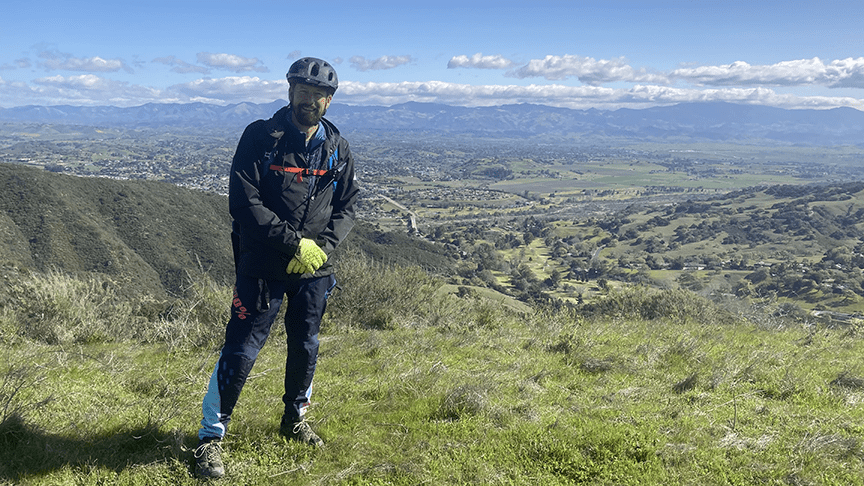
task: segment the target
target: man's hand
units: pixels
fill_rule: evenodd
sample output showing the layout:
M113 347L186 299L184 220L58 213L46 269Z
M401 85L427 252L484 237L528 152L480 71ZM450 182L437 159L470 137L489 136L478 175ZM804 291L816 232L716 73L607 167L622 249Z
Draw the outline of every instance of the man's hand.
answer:
M327 260L327 255L313 240L306 238L301 238L297 251L292 261L297 260L299 264L305 267L306 273L312 273L319 269ZM291 266L289 261L289 267Z
M295 273L310 273L306 266L301 263L295 256L289 262L286 269L286 273L292 274Z

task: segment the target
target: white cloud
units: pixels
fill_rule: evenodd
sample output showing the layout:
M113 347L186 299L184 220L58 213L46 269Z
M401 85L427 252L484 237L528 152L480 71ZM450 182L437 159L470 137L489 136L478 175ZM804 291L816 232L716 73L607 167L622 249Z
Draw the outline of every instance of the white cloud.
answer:
M848 106L864 110L864 100L849 96L804 96L821 88L839 88L836 92L842 95L864 87L864 57L824 60L819 58L788 60L772 64L754 65L741 61L720 65L688 66L663 72L633 67L624 58L600 59L575 55L548 55L519 65L499 54L489 56L479 52L472 55L458 55L450 58L447 68L498 70L502 73L483 73L493 79L482 85L460 84L442 81L361 83L343 79L336 95L337 102L388 105L409 101L435 102L466 106L486 106L517 103L534 103L566 107L611 109L627 106L636 108L693 101L723 101L758 104L788 108L826 108ZM10 58L0 69L8 78L0 81L0 106L14 106L25 104L102 104L131 105L152 102L178 102L201 101L224 104L244 101L265 102L287 97L287 84L280 75L271 80L242 74L269 71L259 59L223 53L200 52L192 64L172 55L153 59L150 63L97 56L79 57L44 46L34 47L37 57ZM358 71L383 71L418 62L414 57L403 55L369 59L356 55L347 60ZM165 64L172 73L197 74L201 79L168 86L148 87L131 83L163 83L169 73L162 67L155 69L154 63ZM33 67L48 70L47 77L25 80ZM132 65L141 73L134 77L110 74L122 71L132 72ZM203 77L219 70L229 76L213 79ZM514 77L532 82L527 86L516 83ZM496 78L509 79L508 84L496 84ZM187 76L175 76L175 83L187 80ZM300 57L300 51L292 51L288 57ZM334 57L333 64L343 63L343 59ZM388 79L380 73L376 79Z
M646 68L635 69L622 58L597 60L593 58L573 55L555 56L549 55L541 59L533 59L523 66L508 72L508 76L522 78L542 77L548 80L563 80L574 78L587 85L598 86L608 83L623 82L659 85L668 85L675 81L681 81L696 86L734 86L747 87L766 86L770 87L819 86L834 88L864 88L864 57L843 59L825 62L818 58L784 61L769 65L752 65L742 60L723 65L680 68L667 72L649 72ZM484 57L478 54L470 58L466 56L457 56L451 59L447 67L483 67Z
M42 101L35 98L33 88L26 83L19 81L8 81L0 77L0 105L15 106L17 100L27 100L29 104L37 104Z
M511 67L514 63L510 60L500 55L483 56L482 53L477 53L469 57L465 55L454 56L448 63L448 69L461 68L499 69L506 69Z
M210 74L210 69L200 66L191 64L172 55L153 59L154 62L160 63L172 66L171 71L183 74L190 73Z
M89 72L113 72L124 70L130 73L134 71L123 61L119 59L105 59L98 56L87 58L78 58L66 53L62 53L55 51L41 51L38 56L43 60L39 63L44 69L51 70L80 71Z
M742 61L737 61L730 64L717 66L704 66L692 68L683 68L671 71L668 76L689 82L699 86L747 86L751 85L774 86L798 86L817 85L835 88L841 87L864 88L864 58L859 57L832 61L827 64L818 58L785 61L770 65L751 65Z
M28 68L32 66L31 60L27 58L20 58L15 60L13 64L6 64L0 65L0 70L24 69Z
M850 58L832 61L827 67L827 73L826 77L829 81L828 86L834 88L864 88L864 56L857 58Z
M247 101L260 103L273 101L280 98L287 99L288 85L286 80L263 80L257 77L242 76L238 77L228 77L213 79L200 79L190 82L171 86L165 90L164 96L169 99L189 101L199 101L219 104L240 102Z
M790 94L780 94L768 88L756 87L750 88L689 89L652 85L636 85L630 88L609 88L593 86L535 85L524 86L508 85L472 85L441 82L362 83L343 81L334 101L352 104L368 104L389 105L411 101L443 103L466 106L492 106L516 103L533 103L577 109L597 108L602 109L615 109L623 107L639 108L688 102L723 101L746 104L759 104L792 109L805 108L830 108L846 106L864 110L864 100L848 97L799 96Z
M200 52L197 55L198 62L212 68L218 69L222 69L239 73L248 71L261 72L269 72L269 69L260 64L259 58L247 58L231 54L219 53Z
M354 68L360 71L392 69L401 65L410 63L413 59L408 55L402 56L383 56L374 60L368 60L362 56L353 56L348 60Z
M67 104L131 106L159 100L161 96L159 90L154 89L119 81L107 79L93 74L82 74L84 75L64 76L59 75L35 79L30 86L22 82L12 86L0 85L0 100L16 95L20 96L25 95L35 104Z
M51 86L67 89L105 89L112 82L96 75L90 74L64 77L59 75L35 79L34 83L38 85Z
M778 92L768 87L757 86L753 87L722 86L714 87L682 87L642 83L631 87L569 86L562 84L500 85L494 84L474 85L438 81L416 82L358 82L343 79L334 99L338 103L387 106L410 101L442 103L463 106L491 106L519 103L530 103L577 109L615 109L624 107L639 108L688 102L726 101L734 103L762 105L793 109L808 108L821 109L845 106L864 110L864 99L851 97L807 96ZM287 98L287 83L283 78L267 79L251 76L232 76L214 79L204 78L157 89L104 78L93 73L70 76L49 76L26 82L0 79L0 106L14 106L25 104L55 105L60 104L132 106L153 102L172 102L183 103L197 101L218 104L249 102L264 103Z
M47 105L69 104L76 105L95 105L136 106L152 102L161 103L178 103L201 102L220 104L247 102L265 103L287 98L288 84L284 79L268 80L247 76L228 77L213 79L202 79L158 89L108 79L92 74L70 76L52 76L36 79L29 83L5 81L0 77L0 106L20 106L20 100L28 100L24 104Z
M572 77L587 85L596 86L605 83L622 81L629 82L651 83L666 84L669 80L664 74L650 73L644 69L637 70L627 64L623 58L608 60L597 60L593 58L571 55L558 56L548 55L543 59L531 60L524 66L508 73L508 76L520 78L541 77L550 80L563 80Z
M523 86L509 85L476 85L449 83L440 81L387 83L359 83L347 81L342 84L334 100L338 102L389 105L411 101L444 103L465 106L492 106L519 103L533 103L574 108L603 107L632 104L636 99L627 99L626 90L590 86L536 85Z

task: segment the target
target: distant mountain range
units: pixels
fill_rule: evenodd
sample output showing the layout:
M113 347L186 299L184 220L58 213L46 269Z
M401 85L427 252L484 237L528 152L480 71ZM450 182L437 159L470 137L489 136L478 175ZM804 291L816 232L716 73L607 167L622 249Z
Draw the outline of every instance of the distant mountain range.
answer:
M496 137L537 137L550 140L649 141L685 142L704 141L727 142L761 142L800 145L864 145L864 112L850 108L837 108L829 110L791 110L761 106L724 103L691 103L643 109L620 109L612 111L578 110L529 104L506 105L491 107L461 107L438 104L408 102L392 106L356 106L333 103L327 116L344 131L400 132L407 131L446 135L460 134ZM134 128L190 127L239 130L253 120L268 117L287 102L279 100L267 104L242 103L224 106L201 103L179 104L149 104L125 108L105 106L28 106L0 109L0 122L34 122Z

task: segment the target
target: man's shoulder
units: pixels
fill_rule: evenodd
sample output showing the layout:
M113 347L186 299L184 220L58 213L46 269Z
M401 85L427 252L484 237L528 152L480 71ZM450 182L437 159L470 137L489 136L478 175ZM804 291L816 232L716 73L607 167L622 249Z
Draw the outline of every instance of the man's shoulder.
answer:
M259 119L249 124L244 131L244 136L269 139L269 137L280 139L286 130L286 114L288 107L286 106L279 110L270 119Z
M340 143L347 143L347 141L341 134L338 128L330 121L325 118L321 118L321 122L325 128L326 133L329 140L333 142Z
M285 106L280 109L270 118L260 122L262 122L263 127L269 131L277 131L284 132L288 124L289 114L289 106Z

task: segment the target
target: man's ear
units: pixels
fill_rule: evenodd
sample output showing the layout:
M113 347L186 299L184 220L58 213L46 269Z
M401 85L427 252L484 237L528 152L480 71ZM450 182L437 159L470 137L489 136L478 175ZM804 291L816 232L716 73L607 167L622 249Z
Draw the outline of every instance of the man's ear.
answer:
M330 107L329 106L331 102L333 97L332 95L328 95L326 100L324 108L326 109Z

